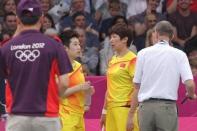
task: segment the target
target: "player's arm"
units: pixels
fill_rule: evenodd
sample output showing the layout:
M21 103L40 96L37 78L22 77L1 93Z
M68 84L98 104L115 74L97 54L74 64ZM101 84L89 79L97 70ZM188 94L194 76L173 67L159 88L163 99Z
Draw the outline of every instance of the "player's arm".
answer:
M65 75L60 75L58 78L58 84L59 92L59 96L62 97L64 96L64 91L65 93L68 88L68 83L69 79L68 78L68 74L63 74Z
M134 91L132 95L131 96L130 110L129 111L127 123L127 131L129 131L133 130L134 126L134 115L138 106L138 96L137 98L138 95L140 84L136 83L134 85Z
M90 82L84 82L86 83L79 84L70 88L66 88L68 89L64 91L62 97L64 97L62 98L67 97L75 93L80 91L89 92L93 92L94 89L93 88L90 84Z

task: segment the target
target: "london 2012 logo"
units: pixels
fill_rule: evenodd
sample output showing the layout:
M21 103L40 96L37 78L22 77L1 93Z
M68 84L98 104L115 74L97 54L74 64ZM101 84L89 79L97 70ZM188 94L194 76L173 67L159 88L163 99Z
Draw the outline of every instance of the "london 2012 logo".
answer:
M36 60L36 57L37 59L40 55L40 51L38 50L31 50L33 51L29 50L17 50L15 53L16 58L23 62L30 61L32 62Z
M11 51L15 51L15 57L21 61L21 62L25 62L29 61L30 62L34 62L40 55L41 54L40 49L43 49L45 47L45 43L40 43L24 44L24 43L20 45L11 45L10 49Z

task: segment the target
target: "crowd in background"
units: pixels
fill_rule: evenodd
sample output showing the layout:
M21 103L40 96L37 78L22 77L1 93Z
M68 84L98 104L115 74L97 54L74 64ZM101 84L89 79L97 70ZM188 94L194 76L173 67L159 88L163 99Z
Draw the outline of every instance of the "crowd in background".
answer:
M174 27L174 37L171 41L172 46L184 50L190 51L194 49L195 45L191 48L191 47L186 47L186 43L191 44L191 38L193 43L197 44L196 40L197 34L197 0L40 0L44 16L42 28L39 30L60 42L58 35L65 30L72 29L78 33L81 46L81 56L77 59L83 64L83 69L86 75L105 75L108 62L115 53L111 48L108 31L112 26L118 23L122 23L128 26L133 32L133 40L129 49L136 53L144 48L154 44L154 32L153 28L158 21L169 20ZM16 6L19 0L1 0L0 23L0 40L2 45L13 36L17 28L16 15ZM192 59L196 54L190 54ZM195 62L193 62L195 67Z

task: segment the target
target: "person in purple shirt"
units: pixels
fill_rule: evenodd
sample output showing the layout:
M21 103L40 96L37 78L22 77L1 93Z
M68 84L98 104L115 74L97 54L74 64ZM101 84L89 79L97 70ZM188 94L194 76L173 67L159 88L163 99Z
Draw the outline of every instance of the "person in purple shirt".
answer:
M70 90L68 88L67 90L68 78L67 74L73 70L66 52L65 51L63 45L48 37L39 32L41 25L42 19L42 13L40 3L36 0L21 0L17 7L17 18L18 24L17 31L13 39L7 42L0 50L0 75L6 78L6 103L8 115L8 118L6 126L6 131L61 131L61 125L58 117L59 103L59 96L61 97L66 92ZM58 83L56 80L58 77Z

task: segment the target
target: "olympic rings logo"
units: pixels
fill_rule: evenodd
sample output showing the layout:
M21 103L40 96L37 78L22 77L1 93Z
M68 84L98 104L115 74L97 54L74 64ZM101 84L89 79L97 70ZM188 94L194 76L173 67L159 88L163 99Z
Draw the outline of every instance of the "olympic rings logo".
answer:
M23 50L17 50L15 53L16 58L23 62L30 61L32 62L36 60L36 57L37 59L40 55L40 51L39 50L35 50L31 51L32 50L27 50L21 51Z

